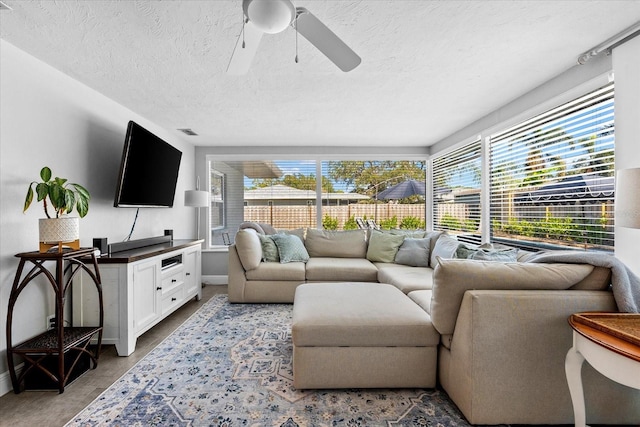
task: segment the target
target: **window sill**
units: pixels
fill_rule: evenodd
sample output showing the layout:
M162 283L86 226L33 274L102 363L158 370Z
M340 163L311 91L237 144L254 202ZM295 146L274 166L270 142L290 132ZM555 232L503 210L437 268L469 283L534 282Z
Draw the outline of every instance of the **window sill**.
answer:
M203 253L209 252L214 253L224 253L228 252L228 246L226 245L214 245L210 247L202 250Z

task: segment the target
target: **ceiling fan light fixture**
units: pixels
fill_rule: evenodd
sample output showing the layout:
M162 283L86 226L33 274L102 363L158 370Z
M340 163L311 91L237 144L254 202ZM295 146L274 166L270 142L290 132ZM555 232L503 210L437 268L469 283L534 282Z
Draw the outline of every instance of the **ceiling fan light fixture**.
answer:
M284 31L290 25L294 18L296 12L293 3L289 0L243 0L243 10L246 17L259 29L264 33L275 34Z

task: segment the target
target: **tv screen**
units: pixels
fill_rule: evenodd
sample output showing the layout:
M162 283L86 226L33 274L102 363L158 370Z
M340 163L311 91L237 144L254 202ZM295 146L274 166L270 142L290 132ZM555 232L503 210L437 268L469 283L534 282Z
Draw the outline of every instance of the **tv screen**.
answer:
M129 121L127 129L114 204L115 207L173 207L175 192L182 153L178 150L157 136L142 127L133 121Z

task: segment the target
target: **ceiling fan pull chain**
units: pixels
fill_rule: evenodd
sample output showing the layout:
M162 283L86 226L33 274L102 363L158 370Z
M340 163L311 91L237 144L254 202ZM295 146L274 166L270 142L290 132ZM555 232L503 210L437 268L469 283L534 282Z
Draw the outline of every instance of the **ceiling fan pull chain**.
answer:
M295 63L298 63L298 34L297 23L298 15L296 12L296 16L294 21L295 23L295 52L296 50L295 59Z
M243 12L242 23L242 39L243 37L242 44L242 48L244 49L246 45L245 44L245 25L246 21Z

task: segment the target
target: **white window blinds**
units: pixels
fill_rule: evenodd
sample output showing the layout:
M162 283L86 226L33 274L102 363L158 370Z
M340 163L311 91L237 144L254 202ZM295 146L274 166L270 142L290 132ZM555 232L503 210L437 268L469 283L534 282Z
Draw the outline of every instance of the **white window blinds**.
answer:
M434 158L432 165L433 217L433 229L446 231L461 236L467 236L462 240L480 241L481 189L481 140L478 139L455 150Z
M521 246L536 248L563 246L575 246L587 249L613 249L614 149L614 85L609 85L515 126L491 137L490 208L492 241L519 241Z

